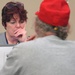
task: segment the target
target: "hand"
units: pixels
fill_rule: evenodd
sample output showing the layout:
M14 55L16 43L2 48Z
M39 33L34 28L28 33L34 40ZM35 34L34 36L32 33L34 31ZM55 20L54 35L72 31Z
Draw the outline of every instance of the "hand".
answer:
M34 35L29 36L26 41L34 40L36 37L35 33Z
M18 41L23 42L25 42L27 40L27 36L26 35L27 31L23 28L24 29L21 28L19 29L18 29L14 32L15 36L16 37Z

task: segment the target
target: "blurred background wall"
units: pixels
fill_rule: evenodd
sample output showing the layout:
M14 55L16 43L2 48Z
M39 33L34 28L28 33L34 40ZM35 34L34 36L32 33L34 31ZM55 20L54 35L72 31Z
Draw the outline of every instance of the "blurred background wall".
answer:
M39 11L39 6L42 0L1 0L0 3L0 33L5 31L5 30L2 25L1 19L1 15L2 9L5 4L10 1L18 1L24 3L25 8L28 12L28 17L26 29L27 31L27 35L29 36L33 34L34 32L34 27L35 13L38 9ZM75 40L75 6L74 8L75 4L75 0L68 0L71 11L70 19L69 22L71 26L71 27L68 38L66 39Z

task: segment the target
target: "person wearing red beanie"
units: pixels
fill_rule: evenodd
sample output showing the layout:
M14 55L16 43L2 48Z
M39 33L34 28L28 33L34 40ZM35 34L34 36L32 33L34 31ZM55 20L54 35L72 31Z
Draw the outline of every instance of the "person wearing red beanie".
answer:
M7 60L3 68L0 72L0 75L75 75L75 41L72 41L66 40L68 34L69 28L69 23L70 9L68 3L67 4L66 0L43 0L41 4L40 3L40 7L39 11L36 12L35 26L35 31L38 38L37 38L33 40L28 42L24 42L19 44L15 46L14 47L10 53L8 55Z
M49 31L53 32L55 35L62 39L66 39L67 36L69 31L69 26L70 28L69 24L70 10L68 3L64 0L45 0L41 3L40 7L39 12L38 10L35 14L37 15L38 20L42 21L42 22L47 24ZM40 22L39 25L40 27ZM46 29L47 31L47 28Z

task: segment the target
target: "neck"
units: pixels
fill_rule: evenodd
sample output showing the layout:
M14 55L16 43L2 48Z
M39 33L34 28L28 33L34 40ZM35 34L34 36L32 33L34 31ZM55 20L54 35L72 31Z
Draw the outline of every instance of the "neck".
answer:
M50 32L46 32L43 34L37 34L37 39L39 37L43 37L53 35L55 35L55 33Z
M9 33L6 33L6 37L8 44L17 44L18 42L18 40L13 37L9 35L7 34Z
M45 33L45 36L55 35L56 34L52 32L49 32Z

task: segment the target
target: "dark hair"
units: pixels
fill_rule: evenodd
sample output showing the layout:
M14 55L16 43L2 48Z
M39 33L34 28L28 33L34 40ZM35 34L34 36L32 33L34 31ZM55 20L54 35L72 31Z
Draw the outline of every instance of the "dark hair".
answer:
M19 2L9 2L3 7L2 12L2 24L5 28L6 26L6 22L9 22L11 19L11 17L12 19L14 14L19 14L20 18L20 20L24 20L27 21L27 12L24 8L24 7L23 3Z

